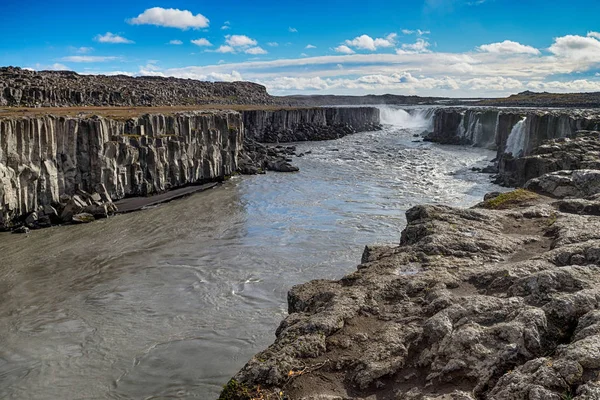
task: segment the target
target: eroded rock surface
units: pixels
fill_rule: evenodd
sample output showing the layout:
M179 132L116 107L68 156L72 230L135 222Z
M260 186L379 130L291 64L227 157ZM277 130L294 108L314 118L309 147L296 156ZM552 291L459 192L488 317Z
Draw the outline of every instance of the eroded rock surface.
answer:
M563 213L551 198L540 196L529 196L505 209L466 209L429 205L414 207L406 213L408 222L398 246L367 247L357 271L338 281L317 280L293 288L288 295L289 315L279 326L275 343L249 361L223 393L224 398L248 398L260 395L264 398L315 399L487 399L501 400L530 399L596 399L599 393L598 376L600 367L600 219L594 215Z

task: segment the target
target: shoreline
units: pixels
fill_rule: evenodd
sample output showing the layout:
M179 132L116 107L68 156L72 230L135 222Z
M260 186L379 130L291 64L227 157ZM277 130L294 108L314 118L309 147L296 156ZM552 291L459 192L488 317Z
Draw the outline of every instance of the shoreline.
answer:
M585 169L585 157L570 172L558 168L527 181L524 189L488 194L481 203L468 209L436 205L415 206L406 212L407 221L398 246L366 246L358 269L339 280L316 280L295 286L288 293L288 316L280 323L274 344L256 355L224 386L220 400L278 399L359 399L470 400L481 399L507 400L516 398L592 400L600 397L598 353L600 346L600 278L598 249L600 245L600 170ZM561 160L567 154L588 153L597 158L600 139L597 131L571 139L557 140L544 144L554 152L541 151L543 156Z

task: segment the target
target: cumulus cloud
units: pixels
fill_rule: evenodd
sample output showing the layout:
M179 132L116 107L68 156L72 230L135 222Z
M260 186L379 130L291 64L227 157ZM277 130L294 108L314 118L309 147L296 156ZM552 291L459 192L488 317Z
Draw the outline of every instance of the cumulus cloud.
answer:
M62 56L61 61L65 62L88 63L104 62L117 60L119 57L111 56L68 56L63 58Z
M293 33L297 33L298 31L296 28L290 27L289 26L288 31Z
M240 47L255 46L257 45L257 41L248 37L249 36L241 35L227 35L226 38L226 42L229 46L236 47Z
M259 46L255 46L257 47L252 47L245 50L244 52L248 54L257 55L267 54L268 52Z
M221 26L221 30L226 30L230 29L230 23L229 21L225 21L223 25Z
M102 35L98 35L94 37L94 40L100 43L125 44L130 44L134 43L134 42L121 36L114 34L110 32L105 33L107 34Z
M587 33L588 38L589 37L592 37L598 39L600 39L600 32L597 32L591 31Z
M235 49L231 46L225 45L221 45L220 47L215 50L218 53L235 53Z
M210 41L204 38L198 38L200 39L191 40L191 43L201 47L205 47L212 46L212 42L211 44Z
M268 42L267 45L271 47L277 47L280 45L276 42Z
M555 38L554 43L550 46L549 51L558 57L565 58L581 62L586 62L593 63L600 62L600 41L595 38L590 36L586 37L575 35L569 35L561 37Z
M128 20L127 23L134 25L153 25L157 26L177 28L185 30L191 28L196 29L209 27L209 20L201 14L194 15L193 13L187 10L180 10L171 8L167 9L160 7L152 7L154 8L147 9L136 17Z
M356 49L375 51L381 47L385 48L392 47L395 45L396 34L391 34L384 38L378 38L374 39L367 35L364 34L351 40L347 40L344 42L346 46L351 47L358 48Z
M317 47L311 44L309 44L304 48L307 49L314 49Z
M355 53L351 48L345 45L340 45L333 49L336 51L336 52L346 54L351 54Z
M172 40L168 42L170 43L168 44L173 45L181 45L184 43L180 40Z
M520 44L520 43L508 40L501 42L488 44L479 46L477 49L482 52L494 53L503 54L527 54L538 55L542 53L539 50L531 46Z

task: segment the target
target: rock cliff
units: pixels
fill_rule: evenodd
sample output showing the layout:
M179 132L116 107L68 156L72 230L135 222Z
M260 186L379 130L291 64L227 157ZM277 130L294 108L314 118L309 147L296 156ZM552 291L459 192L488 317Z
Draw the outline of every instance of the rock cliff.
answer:
M82 75L69 71L45 71L37 72L10 67L0 68L0 106L49 107L98 106L161 106L215 104L272 104L276 101L267 92L264 86L249 82L208 82L186 79L155 77L131 77L123 75L112 76L96 75Z
M45 206L60 205L62 195L72 196L80 190L91 193L105 191L97 187L103 185L112 200L138 195L143 196L190 184L222 179L236 171L238 158L243 143L242 118L238 112L189 112L170 115L150 114L126 120L119 120L102 117L58 117L49 115L41 117L0 117L0 227L8 227L14 219L39 210Z
M427 140L448 144L468 144L498 151L498 160L510 153L515 157L528 154L546 140L571 136L579 130L596 130L600 125L600 116L597 112L589 111L564 110L560 111L545 111L521 109L475 108L466 109L456 108L440 108L435 111L434 118L434 131L427 136Z
M352 133L380 129L380 118L379 109L372 107L326 107L322 108L308 108L284 109L272 111L262 110L243 112L245 132L247 138L258 142L269 143L336 139Z

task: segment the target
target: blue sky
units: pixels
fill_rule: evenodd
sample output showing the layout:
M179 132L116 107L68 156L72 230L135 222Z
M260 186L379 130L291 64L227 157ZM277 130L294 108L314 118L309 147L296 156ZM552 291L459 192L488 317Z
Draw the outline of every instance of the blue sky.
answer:
M208 80L247 80L263 83L272 94L351 94L384 93L453 96L500 96L525 90L562 92L600 91L600 1L510 0L321 1L190 1L106 0L100 3L79 1L3 0L0 5L0 64L36 69L67 69L85 73L174 76Z

